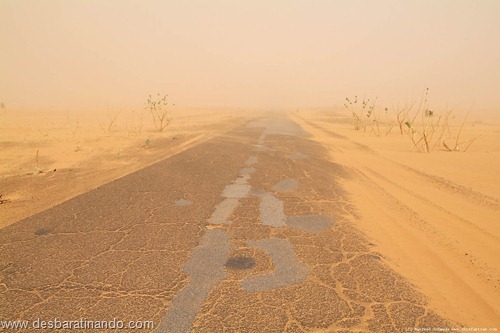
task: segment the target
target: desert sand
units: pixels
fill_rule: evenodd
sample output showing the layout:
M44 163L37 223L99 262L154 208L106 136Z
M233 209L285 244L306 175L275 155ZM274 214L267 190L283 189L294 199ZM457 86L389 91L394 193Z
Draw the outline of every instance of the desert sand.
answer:
M347 224L342 223L334 228L347 228L349 237L357 238L356 233L360 231L388 267L406 280L428 299L428 311L434 311L441 317L468 327L495 327L499 324L500 310L498 305L500 266L496 257L500 250L498 218L500 209L500 184L496 179L500 163L500 119L471 117L464 127L463 136L477 138L466 152L449 152L440 146L428 153L415 152L408 138L393 129L389 134L376 136L367 132L353 130L351 115L343 109L298 109L286 115L307 133L307 144L289 139L291 146L287 147L286 139L268 139L278 150L289 150L288 155L298 147L311 147L318 157L324 149L328 152L325 158L342 169L324 171L332 183L338 183L348 197L335 204L333 198L325 197L321 203L310 201L309 205L323 205L334 216L347 214ZM259 114L231 110L215 112L208 110L176 110L172 115L173 121L163 134L155 131L145 115L142 131L138 127L137 114L121 112L111 129L105 128L109 113L86 113L80 116L50 113L50 117L37 114L2 115L4 123L0 136L1 154L1 193L3 202L0 206L1 226L5 227L152 164L218 137L235 146L247 141L223 133L245 125ZM245 220L257 199L246 199L248 206L244 206L234 226L227 226L227 232L237 238L257 232L268 233L267 227L255 226L253 219ZM316 164L314 180L308 172L295 174L294 179L315 184L308 195L315 195L323 164ZM270 167L275 163L274 152L261 144L266 137L262 134L255 149ZM261 188L270 187L268 179L282 179L280 166L259 174ZM312 151L288 156L283 161L296 160L306 166L309 162L299 160ZM299 251L300 259L324 256L315 249L312 253ZM272 190L287 192L287 187L293 183L277 183ZM193 325L201 329L210 324L199 318ZM295 196L283 196L291 208L296 204ZM237 148L232 147L231 156L241 160ZM233 306L239 299L227 300L221 306ZM207 227L206 238L219 231ZM252 256L267 261L258 250ZM280 120L273 123L280 135ZM215 180L206 179L207 186ZM305 322L313 317L304 316ZM271 267L259 267L265 271Z
M23 111L4 109L0 110L0 193L4 202L0 207L0 227L4 227L94 188L149 165L222 133L240 124L245 120L244 113L236 110L190 109L173 109L170 114L172 120L164 132L159 132L154 126L151 116L146 110L132 111L87 110L79 112L49 111Z
M148 321L150 332L300 332L331 333L481 331L500 331L500 89L500 1L435 1L152 1L34 1L0 0L0 331L41 320ZM90 332L85 327L68 332Z
M429 153L410 151L413 145L406 135L400 135L395 128L387 135L376 136L353 129L351 115L342 109L316 110L295 111L293 118L317 140L331 151L331 159L348 167L353 177L344 184L354 201L359 215L351 217L357 226L375 243L391 267L410 279L424 294L430 297L431 303L443 316L459 320L473 328L479 324L498 326L500 310L498 303L500 296L500 264L497 257L500 252L500 183L497 178L500 167L500 117L494 115L484 116L471 114L462 134L464 138L478 138L466 152L450 152L440 146ZM456 134L462 120L457 120L453 129ZM465 114L458 114L456 119L462 119Z

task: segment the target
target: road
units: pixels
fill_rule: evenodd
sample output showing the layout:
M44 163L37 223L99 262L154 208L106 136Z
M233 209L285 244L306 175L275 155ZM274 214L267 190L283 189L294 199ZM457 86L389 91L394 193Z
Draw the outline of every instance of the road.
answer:
M0 230L0 320L107 320L118 319L124 321L154 320L156 332L395 332L417 327L450 327L451 323L437 315L427 306L426 299L401 276L386 265L382 257L348 219L356 216L356 209L341 184L352 176L348 169L331 161L328 149L308 138L308 133L286 116L254 119L240 127L137 172L131 174Z

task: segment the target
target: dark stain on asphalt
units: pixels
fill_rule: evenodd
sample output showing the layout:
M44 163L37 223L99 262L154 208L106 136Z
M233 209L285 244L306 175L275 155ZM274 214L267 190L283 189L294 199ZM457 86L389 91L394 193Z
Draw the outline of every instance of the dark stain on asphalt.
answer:
M52 230L50 229L39 229L35 231L35 235L45 235L50 234Z
M252 269L255 265L255 261L253 258L241 256L231 258L226 262L225 266L228 268L238 270Z

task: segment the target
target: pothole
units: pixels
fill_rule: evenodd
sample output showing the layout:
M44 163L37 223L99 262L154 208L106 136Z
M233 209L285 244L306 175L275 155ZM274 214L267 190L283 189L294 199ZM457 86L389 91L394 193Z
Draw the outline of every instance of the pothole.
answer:
M228 259L225 265L228 268L238 270L244 270L253 268L255 265L255 261L253 258L241 256L239 256Z

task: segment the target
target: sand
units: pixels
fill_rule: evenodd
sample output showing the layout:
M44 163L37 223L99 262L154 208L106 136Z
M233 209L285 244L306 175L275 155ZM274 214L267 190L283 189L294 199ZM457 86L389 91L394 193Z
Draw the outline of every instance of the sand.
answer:
M484 326L497 327L500 317L500 262L497 257L500 252L500 183L497 178L500 168L500 117L483 120L477 115L470 117L462 133L463 139L478 137L466 152L451 152L439 147L429 153L410 152L411 140L394 129L387 135L377 136L353 129L350 115L342 110L315 110L294 111L292 118L312 134L312 139L330 149L330 158L348 168L353 177L343 184L354 202L358 215L352 217L352 221L368 236L392 268L406 277L430 298L431 305L443 316L461 322L470 327ZM460 122L455 122L455 131Z
M376 136L353 129L349 114L339 109L314 109L290 113L291 118L311 134L310 139L328 149L330 160L345 167L351 177L341 182L356 207L350 219L367 236L390 267L413 283L429 300L431 307L444 317L470 327L498 325L500 316L498 301L500 297L500 262L497 257L500 252L500 228L498 222L500 210L500 183L497 179L500 165L500 117L471 117L464 127L463 138L477 138L467 152L449 152L439 147L428 153L410 152L411 142L395 128L387 135ZM174 110L173 121L163 134L155 131L148 114L144 112L142 130L140 125L141 113L119 112L115 124L108 126L116 112L64 113L29 113L0 110L0 193L4 201L0 206L0 228L8 225L180 152L241 125L254 116L242 112L203 110ZM307 152L289 156L294 159L307 158Z
M150 115L145 111L95 111L75 112L53 111L41 112L0 109L0 192L3 202L0 206L0 228L4 227L90 190L182 151L242 124L246 119L245 112L240 110L180 109L173 108L170 115L172 120L168 127L161 133L156 130Z

